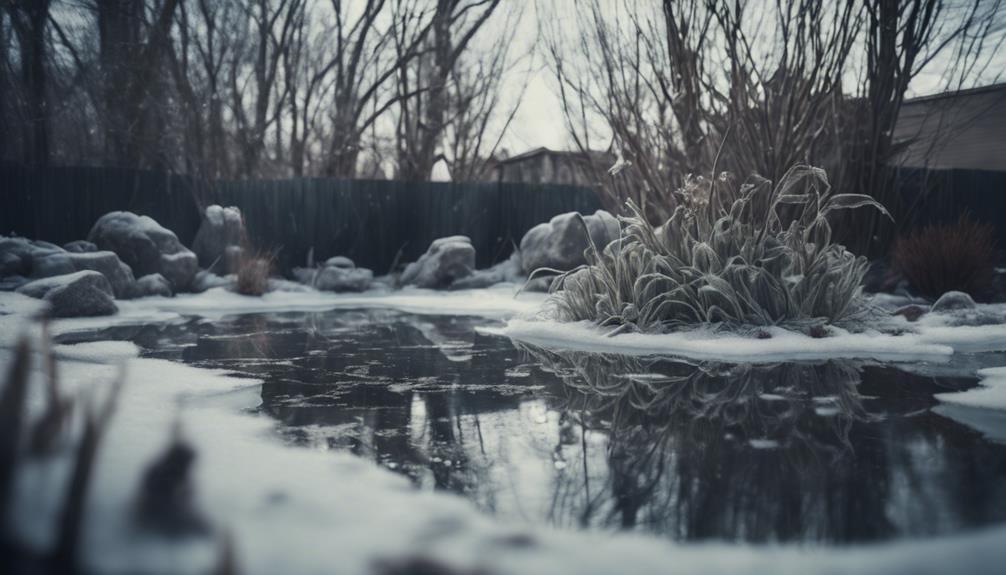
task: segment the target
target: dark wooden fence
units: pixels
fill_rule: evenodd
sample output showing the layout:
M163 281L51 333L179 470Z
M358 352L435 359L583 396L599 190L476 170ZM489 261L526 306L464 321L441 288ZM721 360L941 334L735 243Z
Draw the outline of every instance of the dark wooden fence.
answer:
M0 234L14 234L61 243L85 237L95 220L107 211L126 210L148 215L175 232L189 246L199 226L202 206L214 203L239 206L244 213L252 242L256 248L277 250L282 269L303 264L312 246L317 260L341 253L380 274L388 270L400 251L400 262L414 261L434 238L461 233L472 238L481 268L506 258L527 230L559 213L570 211L592 212L601 205L592 190L575 186L480 183L429 183L319 179L308 178L270 181L233 181L205 183L187 177L154 172L108 168L65 167L34 169L0 164ZM1000 246L1006 250L1006 172L900 169L896 183L902 201L897 227L903 231L926 223L954 221L964 211L997 227ZM860 230L891 225L868 210L858 210L849 217L876 219L876 226L854 227L860 233L882 238L891 235ZM876 256L885 255L891 244L885 239L872 250Z
M487 183L431 183L343 180L306 178L285 180L202 182L186 177L153 172L108 168L65 167L34 169L13 165L0 166L0 234L13 234L60 243L85 238L94 222L107 211L126 210L150 216L176 233L189 246L199 226L202 206L214 203L239 206L244 214L251 241L257 249L277 250L281 268L303 265L312 246L317 260L342 254L380 274L387 271L401 251L400 262L415 260L436 237L458 234L470 236L476 248L480 268L507 258L527 230L559 213L570 211L592 212L601 206L593 190L576 186Z
M939 170L930 170L914 168L902 168L897 171L897 186L904 203L903 210L909 219L900 227L909 228L932 223L947 223L957 220L961 214L967 212L976 220L995 225L998 232L999 245L1006 249L1006 171L963 170L959 169Z

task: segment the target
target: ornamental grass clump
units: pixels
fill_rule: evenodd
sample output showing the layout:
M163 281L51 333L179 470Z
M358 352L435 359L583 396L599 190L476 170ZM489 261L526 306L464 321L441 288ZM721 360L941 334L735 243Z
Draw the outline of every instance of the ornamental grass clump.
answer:
M621 236L606 246L591 245L585 252L588 264L558 275L550 286L550 308L558 321L590 320L617 331L659 332L710 324L738 327L780 325L799 329L851 320L865 310L860 287L868 264L833 241L828 216L838 210L870 206L891 217L884 207L868 195L832 193L824 170L806 165L795 165L775 184L756 175L737 188L726 173L712 181L701 177L689 177L684 188L675 192L678 205L669 220L659 227L652 226L633 202L626 204L631 214L620 218Z
M994 267L1000 256L995 238L995 228L988 224L976 222L965 213L955 223L926 226L898 239L893 252L893 266L908 279L915 291L921 295L935 299L949 291L962 291L981 301L987 300L994 290L995 274Z

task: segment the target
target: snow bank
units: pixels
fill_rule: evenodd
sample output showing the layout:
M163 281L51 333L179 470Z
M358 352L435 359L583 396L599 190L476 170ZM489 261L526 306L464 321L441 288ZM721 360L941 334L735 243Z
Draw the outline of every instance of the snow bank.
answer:
M902 317L885 318L885 327L902 332L899 336L871 329L855 333L831 326L827 337L817 338L776 327L762 329L771 337L762 339L752 336L700 328L694 330L664 334L623 333L612 336L605 335L611 330L596 327L591 322L561 323L541 316L531 319L520 317L509 320L503 328L482 328L483 333L499 335L547 348L640 355L671 355L700 360L759 363L837 358L874 359L884 361L905 361L920 360L943 362L954 353L974 353L1006 350L1006 324L972 325L953 325L960 319L952 315L929 314L917 323L910 323ZM1006 305L980 306L986 318L1005 315Z
M701 360L732 362L767 363L788 360L817 360L833 358L869 358L887 361L905 361L914 360L945 361L954 351L953 347L921 334L888 335L877 332L851 333L836 328L829 337L817 338L779 328L764 329L771 337L766 339L701 330L663 334L624 333L609 337L589 322L565 323L539 320L511 319L502 327L479 328L482 333L499 335L547 348L615 353L630 355L669 355Z
M373 290L361 293L335 293L314 291L300 292L272 292L259 297L244 296L221 288L215 288L201 294L183 294L172 298L154 297L121 302L122 315L126 316L155 310L187 315L215 316L245 313L323 310L341 308L369 308L378 307L393 308L412 313L470 315L504 317L537 311L546 295L537 293L523 293L515 297L519 286L512 284L499 284L490 288L452 291L443 291L415 288L404 288L400 290Z
M977 373L981 380L979 386L965 391L938 394L934 396L940 401L965 407L998 410L1006 410L1006 367L980 369Z
M134 325L185 321L186 315L213 319L229 315L292 311L321 311L343 308L388 308L416 314L441 315L468 315L495 318L504 318L537 312L546 294L525 292L515 296L521 286L503 282L490 288L452 291L442 291L414 288L374 290L361 293L335 293L314 291L298 292L272 292L260 297L245 296L218 287L199 294L184 294L173 297L149 297L132 300L116 300L120 313L110 316L60 319L52 321L53 334L95 330L118 325ZM30 317L46 309L43 301L12 292L0 292L0 322L16 323L18 318ZM17 330L0 330L0 343L12 341L18 334Z

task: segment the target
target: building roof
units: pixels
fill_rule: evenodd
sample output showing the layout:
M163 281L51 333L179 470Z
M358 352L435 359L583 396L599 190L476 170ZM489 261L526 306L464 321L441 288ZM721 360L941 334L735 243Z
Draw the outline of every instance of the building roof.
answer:
M557 155L572 156L578 158L584 158L585 154L578 150L553 150L546 147L538 147L504 159L497 160L497 164L506 164L525 161L541 155ZM606 158L611 155L606 152L598 150L591 150L586 154L595 159Z
M942 169L956 168L1006 171L1006 84L995 84L971 89L925 96L907 100L903 103L893 137L895 144L905 146L892 163L903 166Z

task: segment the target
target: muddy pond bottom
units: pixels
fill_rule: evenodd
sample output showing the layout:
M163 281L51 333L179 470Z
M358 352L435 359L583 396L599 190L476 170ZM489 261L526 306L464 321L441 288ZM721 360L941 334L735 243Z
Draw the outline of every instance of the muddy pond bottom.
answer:
M444 490L469 499L481 510L505 520L572 529L645 531L676 540L776 541L836 544L954 533L1006 521L1006 446L1001 443L1006 426L1001 415L943 406L932 395L974 387L978 380L953 366L903 365L842 361L748 365L546 351L475 332L493 321L471 317L416 315L387 310L338 310L316 313L251 314L177 324L118 327L60 338L63 343L100 339L132 340L145 354L264 379L258 411L277 420L277 431L289 444L322 450L346 450L408 477L417 489ZM991 354L954 359L967 364L1006 365L1005 356Z

